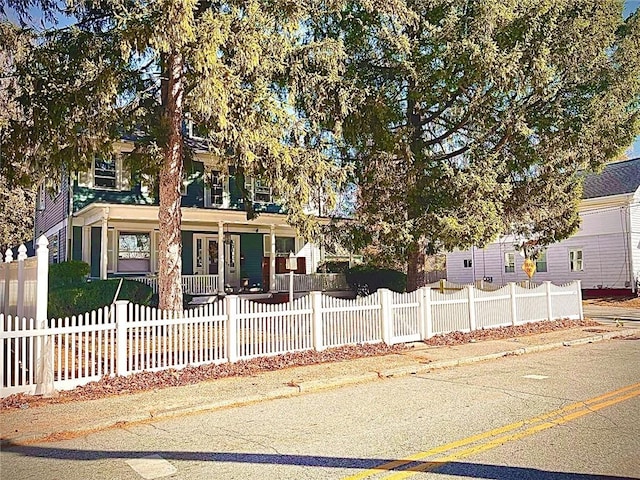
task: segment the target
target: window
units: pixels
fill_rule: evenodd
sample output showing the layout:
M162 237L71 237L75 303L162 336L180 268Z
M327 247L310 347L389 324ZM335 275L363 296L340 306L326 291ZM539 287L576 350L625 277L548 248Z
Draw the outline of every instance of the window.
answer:
M464 268L472 268L472 259L465 259L464 258L463 263Z
M103 188L115 189L117 185L116 162L116 158L103 158L97 157L94 162L94 187Z
M50 262L55 264L59 263L59 234L57 233L48 238L49 244Z
M538 257L535 262L536 266L536 271L539 272L547 272L547 266L546 251L544 251L539 253Z
M276 237L276 248L275 248L277 256L288 256L292 252L296 253L295 244L295 237Z
M46 186L44 181L42 182L41 182L38 188L37 197L37 210L41 211L45 209L46 190Z
M577 271L583 271L583 250L570 250L569 255L570 271L574 272Z
M151 248L150 233L130 233L120 232L118 239L118 272L149 272L150 268Z
M504 256L504 269L505 273L514 273L515 271L515 253L513 252L507 252Z
M221 171L212 171L210 175L210 180L209 184L211 191L211 205L222 205L223 201L224 185L224 178Z
M245 177L245 189L248 193L249 198L251 198L254 202L265 203L272 203L272 198L271 189L267 180L259 179L254 179L250 177Z
M258 179L256 179L254 185L255 186L254 191L254 201L256 202L271 203L271 189L267 181Z

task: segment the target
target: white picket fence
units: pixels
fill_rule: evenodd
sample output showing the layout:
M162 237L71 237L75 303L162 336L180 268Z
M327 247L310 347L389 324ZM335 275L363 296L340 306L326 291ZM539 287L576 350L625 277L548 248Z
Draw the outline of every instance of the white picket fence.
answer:
M19 246L17 258L13 259L13 251L9 248L5 253L5 263L0 262L0 314L45 320L47 319L48 267L48 241L45 236L41 236L37 243L36 257L26 257L27 247L23 244Z
M339 299L315 292L286 304L262 304L234 296L184 312L172 313L119 301L108 307L76 317L50 320L49 325L39 325L32 320L0 315L0 348L2 397L19 392L31 393L46 390L41 384L49 379L55 389L68 389L99 379L105 375L126 375L136 372L183 368L189 365L229 362L296 351L317 350L351 344L384 342L388 344L417 341L439 334L521 324L548 319L582 318L580 282L559 286L546 282L537 288L525 289L513 283L492 292L479 290L471 286L459 290L442 292L428 287L406 294L399 294L383 289L372 295L351 300Z

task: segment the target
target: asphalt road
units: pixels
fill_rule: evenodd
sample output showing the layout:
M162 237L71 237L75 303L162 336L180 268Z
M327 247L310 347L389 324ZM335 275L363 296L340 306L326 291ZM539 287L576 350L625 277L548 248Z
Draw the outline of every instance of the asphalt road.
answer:
M640 479L640 340L615 340L514 357L408 377L366 384L112 430L70 440L6 449L0 453L0 476L3 480L22 479L129 479L152 478L199 479L340 479L374 478L567 479L573 480Z

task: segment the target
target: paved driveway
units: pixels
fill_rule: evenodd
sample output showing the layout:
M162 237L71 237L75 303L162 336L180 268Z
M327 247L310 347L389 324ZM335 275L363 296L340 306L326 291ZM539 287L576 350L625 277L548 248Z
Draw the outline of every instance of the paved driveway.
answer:
M626 308L616 307L597 305L585 304L583 308L585 317L606 323L615 323L616 320L625 321L640 322L640 308Z

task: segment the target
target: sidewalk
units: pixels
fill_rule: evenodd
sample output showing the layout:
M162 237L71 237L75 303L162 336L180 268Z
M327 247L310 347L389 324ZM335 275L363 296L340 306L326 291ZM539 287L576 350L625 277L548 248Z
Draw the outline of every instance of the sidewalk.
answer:
M411 344L411 348L401 353L339 362L297 367L263 373L250 377L224 378L192 385L133 394L127 394L94 400L49 405L18 410L0 411L0 445L33 443L46 440L67 438L130 423L141 422L280 398L357 383L375 381L488 360L510 355L520 355L569 346L608 340L618 337L640 335L640 325L634 322L622 327L611 325L600 325L593 327L581 327L547 333L496 340L483 341L461 345L434 347L419 343Z

